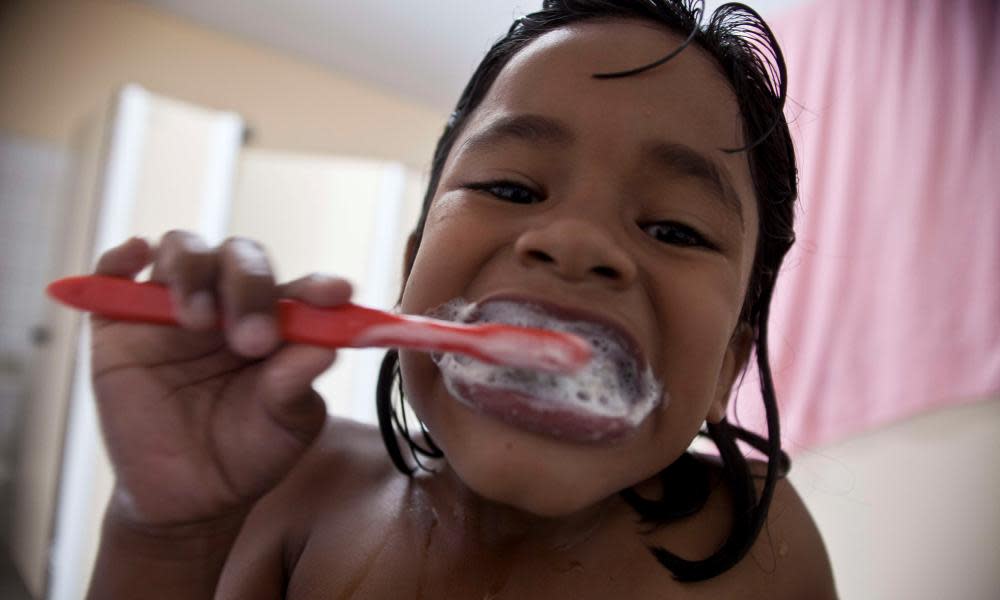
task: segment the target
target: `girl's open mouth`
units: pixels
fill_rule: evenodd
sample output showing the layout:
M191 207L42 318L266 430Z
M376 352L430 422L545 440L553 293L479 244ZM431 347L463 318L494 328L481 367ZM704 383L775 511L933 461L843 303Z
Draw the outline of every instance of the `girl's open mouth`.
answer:
M491 365L463 356L448 353L432 356L442 372L447 390L463 404L522 429L568 441L593 443L619 440L635 430L642 421L664 398L663 389L627 334L610 324L558 314L563 312L538 302L497 298L477 304L457 299L436 310L434 316L467 323L499 323L569 332L584 338L592 345L594 356L590 363L579 372L569 375Z

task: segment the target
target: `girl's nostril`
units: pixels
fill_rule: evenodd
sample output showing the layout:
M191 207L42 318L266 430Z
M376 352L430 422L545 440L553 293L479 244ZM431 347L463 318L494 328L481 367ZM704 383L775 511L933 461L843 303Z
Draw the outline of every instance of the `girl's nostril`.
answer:
M592 272L599 276L610 279L617 279L619 276L619 272L615 269L611 267L605 266L598 266L592 268Z
M531 250L527 252L529 258L536 260L540 262L549 263L555 262L553 258L544 252L539 250Z

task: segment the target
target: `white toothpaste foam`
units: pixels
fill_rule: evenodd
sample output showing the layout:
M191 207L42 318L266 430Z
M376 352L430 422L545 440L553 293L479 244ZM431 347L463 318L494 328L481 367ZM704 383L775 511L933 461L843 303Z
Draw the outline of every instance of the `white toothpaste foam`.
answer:
M462 397L458 385L478 385L515 392L537 400L534 406L539 411L568 411L593 417L623 420L631 426L638 425L663 398L663 389L648 365L638 365L633 355L614 331L599 323L557 318L535 305L510 301L497 301L479 305L456 299L437 309L433 316L460 322L493 322L572 333L586 340L592 347L593 357L586 367L570 375L487 364L468 357L449 353L432 355L444 375L445 385L454 396Z

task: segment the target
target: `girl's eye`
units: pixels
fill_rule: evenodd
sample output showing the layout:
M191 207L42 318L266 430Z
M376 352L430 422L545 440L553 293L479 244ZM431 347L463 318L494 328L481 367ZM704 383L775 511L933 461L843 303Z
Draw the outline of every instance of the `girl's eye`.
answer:
M642 225L643 230L657 240L667 244L684 247L702 247L715 250L715 246L704 238L699 232L688 226L680 223L667 221Z
M520 204L534 204L542 201L541 196L531 189L523 185L517 183L506 181L492 181L490 182L468 184L466 188L485 192L505 201Z

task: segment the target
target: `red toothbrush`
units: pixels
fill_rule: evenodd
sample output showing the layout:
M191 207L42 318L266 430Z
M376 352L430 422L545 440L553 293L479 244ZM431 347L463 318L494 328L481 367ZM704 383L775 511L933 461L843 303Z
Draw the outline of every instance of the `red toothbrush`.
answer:
M591 356L590 344L577 336L549 330L519 327L496 323L470 325L418 316L395 314L351 304L320 308L292 299L281 299L278 303L279 334L287 341L329 347L397 347L425 351L460 353L493 364L563 373L571 373L585 366ZM66 305L113 319L169 325L177 325L167 288L157 283L139 283L126 279L95 275L62 278L53 282L46 289L50 296Z

